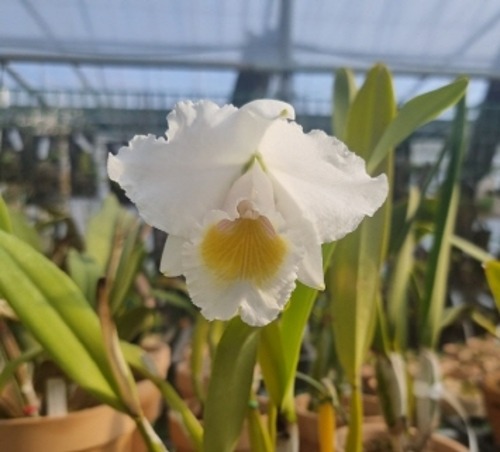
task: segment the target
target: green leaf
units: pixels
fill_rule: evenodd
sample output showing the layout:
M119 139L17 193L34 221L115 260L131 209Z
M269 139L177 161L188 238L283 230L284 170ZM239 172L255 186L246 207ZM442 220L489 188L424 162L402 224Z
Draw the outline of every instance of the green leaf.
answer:
M40 237L37 231L33 225L29 224L25 215L21 212L17 210L13 209L9 209L12 230L12 234L19 238L30 245L38 251L42 251L42 245Z
M405 420L409 414L408 405L408 393L406 368L406 364L402 354L392 352L387 355L376 356L375 368L377 381L377 390L382 410L387 426L391 429L397 428L405 424Z
M356 93L356 87L354 75L351 70L342 68L335 72L334 91L333 120L333 131L335 136L341 140L345 139L344 138L348 112Z
M450 146L450 159L444 183L441 189L435 223L433 244L427 265L425 284L425 294L419 306L419 328L421 345L432 349L436 346L441 328L441 322L447 288L448 272L450 262L451 240L454 230L459 198L459 176L464 152L465 100L462 98L457 107L455 118L452 127Z
M437 89L414 98L404 105L381 137L378 141L368 161L367 165L369 172L373 171L384 159L387 155L389 151L400 143L418 128L435 118L445 110L458 102L464 95L469 81L465 78L460 78L454 82L441 88Z
M376 295L380 285L380 269L378 261L379 251L368 245L380 244L371 233L371 219L366 219L357 230L344 238L338 243L327 281L327 285L331 300L332 325L338 359L351 384L356 384L360 369L371 341L376 309Z
M445 156L448 152L447 146L443 146L436 161L433 164L426 176L421 188L421 192L419 196L420 200L416 206L412 206L412 216L406 215L406 219L403 223L395 225L392 229L395 232L391 238L391 248L392 252L397 252L402 247L411 229L415 233L417 242L418 238L416 224L417 219L420 225L424 224L422 219L429 218L429 225L434 220L434 214L430 215L430 211L435 212L437 203L435 199L426 197L427 192L431 185L431 183L438 174L442 162Z
M475 259L480 262L485 263L495 260L495 257L485 250L479 247L473 243L456 235L452 235L450 239L453 246L459 249L469 256Z
M191 347L190 362L192 382L196 397L202 402L204 402L206 397L204 384L205 372L205 368L207 348L206 347L210 328L210 324L201 314L197 314L196 321L191 342Z
M152 292L153 296L163 304L183 310L194 317L197 315L198 311L194 306L187 296L181 294L173 290L153 289Z
M283 394L284 400L278 405L289 422L295 422L295 416L293 385L298 364L303 337L307 322L309 318L318 294L318 290L306 286L300 283L298 283L280 319L281 337L281 341L283 345L283 353L282 357L275 356L274 360L283 359L283 364L276 361L275 365L279 367L283 365L285 370L282 383L283 388L280 393ZM323 262L323 272L329 267L336 243L323 244L322 250ZM281 376L281 370L276 370L277 374Z
M155 315L155 311L147 307L141 305L134 307L128 309L115 319L119 337L125 340L131 341L137 338L140 334L149 329L154 325Z
M124 356L127 362L136 372L152 381L157 386L169 408L180 414L184 426L197 450L201 450L203 434L203 428L186 403L178 394L169 382L161 375L159 375L155 366L151 365L146 352L139 346L126 342L121 341L121 346Z
M472 310L471 319L478 325L484 329L489 333L498 338L499 336L497 325L489 318L476 310Z
M443 309L443 313L441 321L441 328L443 329L447 327L451 326L461 320L471 315L472 309L471 305L465 304L453 306Z
M258 329L248 326L236 316L228 325L219 343L214 360L204 413L204 452L229 452L233 451L240 435L245 417L247 413L256 357L258 333Z
M110 304L113 314L117 313L123 305L124 301L132 286L145 254L140 238L140 223L137 217L131 214L119 205L114 196L109 196L104 202L101 209L93 216L89 222L86 236L87 252L98 264L102 272L102 276L106 276L111 287Z
M68 273L92 306L96 305L97 284L102 275L100 267L95 260L85 253L81 253L74 249L69 249L67 256L67 267Z
M372 349L377 352L384 355L388 355L392 350L392 348L389 333L389 324L386 313L384 309L382 297L378 295L375 300L376 304L376 319L375 332L372 344Z
M110 296L110 304L113 312L116 313L122 307L138 273L145 255L143 244L139 241L140 225L137 219L124 220L123 214L119 214L115 234L115 244L111 253L119 252L119 259L116 274L110 276L114 278L113 284Z
M371 341L370 333L373 329L376 309L375 299L380 286L380 274L386 251L387 240L390 227L390 219L391 203L387 202L373 217L364 219L358 229L338 242L334 253L327 283L331 299L331 310L333 318L333 331L339 359L351 384L356 384L359 370ZM376 65L368 74L365 82L354 100L348 118L346 141L349 148L368 158L371 152L395 114L395 101L393 92L391 75L383 65ZM392 160L386 159L380 169L387 172L391 183Z
M412 188L409 193L406 215L406 219L409 224L409 229L399 250L393 263L389 280L389 287L387 295L387 310L386 314L391 338L392 350L400 351L405 350L408 337L407 332L408 310L408 290L414 263L414 252L416 245L416 240L412 230L415 218L415 214L420 205L421 199L418 189Z
M288 384L288 378L285 360L283 358L286 353L279 324L279 321L275 321L261 329L258 347L258 361L260 365L266 389L272 402L275 406L280 407L285 395Z
M389 72L385 66L379 64L373 67L367 75L365 82L358 92L353 102L347 118L345 141L349 148L367 161L372 160L373 149L384 133L395 114L396 107L395 102L392 83L392 78ZM372 174L378 164L368 172ZM378 163L379 164L385 159L379 159ZM388 155L385 153L384 158Z
M0 231L0 291L14 310L23 324L67 375L90 392L118 409L124 409L114 388L102 341L99 323L97 317L69 277L43 256L15 237Z
M86 250L89 255L99 264L103 277L106 271L114 242L116 219L119 213L119 204L114 196L110 196L105 199L101 208L95 215L91 217L88 223L85 236Z
M382 266L387 251L392 205L390 199L370 218L365 218L357 230L349 234L337 243L327 281L327 288L331 298L332 326L338 358L352 388L351 403L351 414L347 449L353 452L361 451L361 435L362 409L359 380L361 366L372 340L376 318L376 298L380 296L380 278ZM396 108L390 72L382 65L376 65L368 74L365 82L358 92L349 112L345 139L347 146L368 161L375 146L394 116ZM371 172L385 172L392 188L393 156L390 152Z
M492 261L487 261L484 265L484 269L488 284L493 295L494 300L497 308L500 312L500 261L496 260Z
M32 360L41 354L44 350L38 345L36 345L23 352L17 357L15 359L11 360L1 369L0 376L0 394L2 391L7 382L14 376L14 374L19 366Z
M491 334L498 337L497 325L489 317L485 315L476 307L469 304L462 304L464 305L455 306L444 309L441 324L441 329L451 326L460 321L467 320L471 320Z
M8 208L3 198L0 193L0 229L1 229L7 232L12 232L12 225L10 217Z
M265 426L259 410L258 403L256 403L257 406L248 408L247 416L249 436L251 448L251 450L261 452L272 452L276 449L274 448L272 442L270 435Z

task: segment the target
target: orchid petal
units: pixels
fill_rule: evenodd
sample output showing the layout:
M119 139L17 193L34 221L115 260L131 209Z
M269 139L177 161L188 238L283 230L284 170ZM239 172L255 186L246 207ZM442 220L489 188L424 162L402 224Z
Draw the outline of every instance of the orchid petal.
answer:
M278 118L291 119L291 120L295 119L295 112L292 106L285 102L277 100L267 100L259 99L248 103L241 107L241 111L248 111L260 117L272 120Z
M187 237L193 226L200 223L208 211L221 208L229 188L240 175L246 163L254 156L262 137L273 122L285 120L258 116L252 108L238 110L231 106L220 108L211 102L204 101L197 103L180 103L168 117L171 127L167 133L168 141L151 135L135 137L128 146L121 148L117 156L110 155L108 161L108 173L111 179L119 183L131 200L136 204L141 215L149 224L174 235ZM268 101L270 111L275 107L275 101ZM265 104L259 104L259 109L265 109Z
M344 144L320 131L314 131L305 135L297 124L275 121L268 130L261 143L259 149L277 187L276 194L277 204L290 206L289 202L283 198L282 194L287 193L295 202L303 217L313 224L322 243L339 239L355 229L364 217L373 215L387 197L388 185L385 174L372 179L366 172L364 160L349 151Z
M186 239L171 235L170 234L167 238L162 254L160 265L160 271L168 277L174 277L182 274L182 249L186 241Z

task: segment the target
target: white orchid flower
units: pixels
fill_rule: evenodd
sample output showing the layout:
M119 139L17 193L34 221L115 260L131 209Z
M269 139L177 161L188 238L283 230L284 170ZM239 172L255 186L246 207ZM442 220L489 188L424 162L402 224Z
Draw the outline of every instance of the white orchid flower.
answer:
M371 216L387 198L388 184L384 174L372 179L366 172L364 161L348 150L342 142L318 130L305 134L294 120L294 109L289 104L274 100L257 100L238 109L231 105L220 107L209 101L179 103L169 115L167 137L137 136L115 156L109 155L108 170L110 178L120 184L146 222L168 233L160 270L168 276L184 275L191 298L207 319L229 319L238 314L249 325L262 326L276 318L287 302L297 279L307 286L324 289L321 244L339 239L356 228L366 215Z

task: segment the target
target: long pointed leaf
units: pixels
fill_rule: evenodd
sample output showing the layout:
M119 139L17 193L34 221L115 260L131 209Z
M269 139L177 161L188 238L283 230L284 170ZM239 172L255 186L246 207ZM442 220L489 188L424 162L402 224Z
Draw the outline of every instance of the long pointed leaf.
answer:
M245 324L237 317L229 323L218 345L213 365L208 391L204 414L205 421L204 434L204 452L230 452L234 449L241 431L245 417L247 413L257 349L258 330Z
M428 260L425 284L425 295L420 306L420 320L421 344L431 349L435 346L439 337L440 327L445 300L451 247L451 238L453 234L458 206L459 190L459 176L465 147L464 142L465 112L465 102L463 98L458 104L452 130L450 149L451 155L445 181L441 190L435 225L433 246Z
M67 265L68 273L92 306L96 305L95 301L96 297L98 280L103 276L100 267L95 260L86 254L80 253L74 249L70 249L67 255Z
M300 354L300 350L306 325L318 294L318 290L302 285L304 284L298 283L291 297L286 310L284 311L280 320L281 334L281 341L284 345L282 357L274 357L278 360L284 360L285 371L284 378L282 385L284 389L282 393L284 398L281 404L281 409L289 422L294 422L295 418L293 386L294 381ZM322 249L323 263L323 272L329 267L336 244L335 242L323 245Z
M328 287L332 301L331 307L334 318L333 329L339 359L351 383L356 384L358 373L371 339L367 333L373 329L375 314L375 296L379 289L381 264L384 258L389 227L390 204L386 204L371 218L366 218L357 230L338 242L333 258ZM348 119L346 141L349 148L367 158L395 114L395 104L391 77L385 66L377 65L370 71L364 84L360 89L353 103ZM390 171L391 161L387 161L383 170Z
M86 347L61 315L48 301L33 280L29 278L13 257L0 245L0 289L22 322L55 361L72 379L83 387L115 407L123 408L118 398L106 375L102 372L99 365ZM86 323L82 322L81 327L85 327ZM71 305L70 297L67 301Z
M101 208L96 214L92 216L87 225L85 240L87 253L94 258L99 265L104 276L109 260L114 242L115 228L120 209L117 200L112 195L105 199Z
M1 229L7 232L12 232L12 225L8 209L6 204L3 198L0 193L0 229Z
M334 90L333 121L333 131L335 136L341 140L344 140L348 112L356 93L356 87L354 75L352 71L348 69L340 69L335 73Z
M200 450L202 446L203 428L186 403L168 381L166 381L163 375L159 375L156 367L151 365L146 352L139 346L123 341L120 344L127 363L136 371L141 375L151 380L160 390L165 401L171 409L175 411L181 416L183 424L197 450Z
M412 132L421 126L435 118L443 111L457 103L464 95L468 84L468 80L464 78L460 78L451 84L416 97L404 105L381 137L372 153L368 162L368 167L369 171L374 170L383 160L391 149L408 137Z
M452 235L450 239L453 246L459 249L469 256L475 259L480 262L485 263L495 260L495 257L484 249L465 239L456 235Z
M282 337L280 327L277 321L275 321L261 329L258 347L258 359L267 391L271 400L275 406L280 407L285 395L288 381L286 371L286 361L282 358L286 355L285 344Z
M31 247L10 234L0 231L0 250L4 258L0 259L0 273L2 277L0 291L8 299L16 313L32 332L39 342L48 346L47 353L64 353L65 341L62 335L56 343L51 340L59 331L75 343L73 347L82 347L82 359L89 358L89 369L95 365L98 370L96 380L104 379L98 383L102 387L102 391L115 406L121 405L116 398L114 389L107 387L112 384L112 378L106 353L102 341L102 337L98 318L78 288L70 278L50 261ZM85 380L80 370L67 367L66 371L74 373L77 381ZM71 366L76 366L75 361L79 359L75 349L75 353L69 361ZM45 321L37 316L42 314L49 316ZM63 368L62 357L56 360ZM17 287L12 281L17 280ZM6 276L11 272L12 278ZM22 295L22 291L28 291Z
M497 308L500 312L500 261L495 260L493 261L487 261L484 266L485 274Z
M391 76L386 67L380 64L373 67L368 74L365 82L358 92L349 112L346 128L345 140L348 147L369 162L372 158L373 150L376 144L381 138L395 114L396 109ZM369 169L368 173L372 174L376 167L385 159L379 159L378 164ZM388 157L386 152L384 158Z
M4 366L1 370L0 375L0 393L1 393L5 385L14 374L18 367L23 364L32 360L38 356L43 352L43 347L36 345L25 351L15 359L8 361L8 364Z
M372 340L376 318L376 299L379 295L381 267L387 251L388 236L390 228L391 202L387 200L385 204L372 218L366 218L358 229L337 243L328 280L333 321L333 331L338 357L353 390L351 397L351 414L347 448L353 452L361 451L361 436L362 408L359 385L360 369ZM395 105L391 75L383 65L376 65L368 74L366 80L354 100L349 113L345 139L349 148L368 160L375 146L395 114ZM392 187L392 154L388 154L371 172L385 172Z
M416 240L412 231L411 227L414 223L415 214L420 204L420 193L415 189L410 189L406 217L407 221L410 221L410 228L395 259L389 283L389 288L387 298L387 318L391 335L391 341L393 346L393 350L401 351L406 349L408 312L407 303L407 295L414 263L414 252L416 244Z

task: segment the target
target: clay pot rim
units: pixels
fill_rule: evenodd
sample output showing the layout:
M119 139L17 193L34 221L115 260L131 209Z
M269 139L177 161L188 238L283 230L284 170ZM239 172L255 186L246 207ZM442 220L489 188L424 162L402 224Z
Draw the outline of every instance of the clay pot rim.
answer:
M27 425L35 423L43 423L47 424L60 422L69 417L72 419L84 418L97 415L100 411L107 410L117 411L110 406L101 403L101 404L95 406L69 412L63 415L51 416L22 417L12 418L0 419L0 425ZM116 412L121 414L119 411Z

